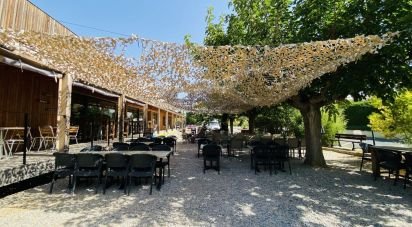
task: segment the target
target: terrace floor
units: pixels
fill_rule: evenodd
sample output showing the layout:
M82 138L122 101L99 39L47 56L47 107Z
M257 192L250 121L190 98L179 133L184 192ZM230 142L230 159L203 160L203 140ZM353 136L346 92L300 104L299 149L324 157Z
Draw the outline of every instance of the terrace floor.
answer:
M287 171L270 176L268 171L262 171L256 175L250 168L250 158L246 155L234 158L223 158L221 174L209 169L204 175L202 171L202 160L196 157L196 146L192 144L178 144L178 154L172 157L171 177L166 179L161 191L154 190L152 195L149 195L148 186L133 186L130 196L124 195L117 185L110 186L104 196L100 190L96 196L93 191L93 184L84 182L78 186L75 196L67 192L67 180L57 180L52 196L48 194L48 184L8 196L0 200L0 226L46 226L69 225L96 226L100 225L121 226L127 225L174 226L186 225L197 226L328 226L409 226L412 221L412 189L409 185L404 191L402 181L394 187L391 179L381 179L374 181L371 175L370 166L366 165L366 171L359 172L359 157L327 151L324 152L329 168L313 168L303 165L301 160L292 160L292 176Z

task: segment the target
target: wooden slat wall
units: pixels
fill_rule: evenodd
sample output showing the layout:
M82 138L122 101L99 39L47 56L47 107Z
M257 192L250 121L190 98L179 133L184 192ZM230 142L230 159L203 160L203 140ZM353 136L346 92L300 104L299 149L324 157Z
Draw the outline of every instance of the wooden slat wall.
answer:
M17 68L5 65L0 63L0 127L20 127L24 126L24 113L28 113L32 132L37 132L37 127L41 125L51 125L55 127L57 123L57 109L58 83L53 79L28 71L23 72Z
M26 0L0 0L0 28L7 29L12 29L17 31L22 30L39 32L51 34L66 35L76 35L64 26L52 18L43 11L34 5L30 2Z

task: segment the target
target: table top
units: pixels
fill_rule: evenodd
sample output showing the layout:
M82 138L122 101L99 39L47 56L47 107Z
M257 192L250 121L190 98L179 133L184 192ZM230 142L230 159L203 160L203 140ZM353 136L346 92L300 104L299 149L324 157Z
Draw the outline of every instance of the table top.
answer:
M383 149L391 150L393 151L405 153L412 153L412 148L405 147L401 147L387 146L373 146L374 148Z
M24 130L24 127L0 127L0 130L4 131L7 130Z
M126 155L141 154L147 154L155 156L158 158L165 158L173 152L171 151L90 151L82 152L78 151L80 152L69 152L74 154L81 153L89 153L98 154L104 156L107 154L111 154L113 153Z

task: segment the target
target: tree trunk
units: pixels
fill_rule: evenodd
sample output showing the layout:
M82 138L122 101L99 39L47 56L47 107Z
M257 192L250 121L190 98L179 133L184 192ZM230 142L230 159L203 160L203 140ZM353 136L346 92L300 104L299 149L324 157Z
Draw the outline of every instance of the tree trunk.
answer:
M248 119L249 129L249 133L252 133L253 134L255 130L255 121L257 114L254 112L249 112L247 115Z
M230 130L231 135L233 135L233 128L234 120L234 116L230 116L229 118Z
M222 113L221 122L221 130L225 131L226 132L230 131L228 129L228 121L229 115L225 113L223 115Z
M304 163L309 165L314 166L326 167L326 163L323 155L321 143L321 114L320 107L316 105L312 104L305 104L304 108L300 108L301 113L304 121L305 134L306 150L306 157Z

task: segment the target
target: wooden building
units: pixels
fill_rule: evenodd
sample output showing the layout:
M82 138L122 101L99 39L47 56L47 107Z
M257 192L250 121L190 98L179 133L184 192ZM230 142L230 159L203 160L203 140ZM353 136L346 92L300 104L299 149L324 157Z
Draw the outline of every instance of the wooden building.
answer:
M136 121L138 131L142 130L159 131L176 127L177 122L183 122L183 115L175 111L164 109L156 105L156 100L150 103L141 102L137 97L128 97L121 93L96 86L89 81L75 81L68 75L45 65L33 59L30 54L7 48L0 42L0 127L8 127L23 126L25 113L29 114L29 118L32 134L36 134L38 126L49 125L57 128L57 150L63 150L69 143L67 130L71 124L79 125L83 139L92 139L96 139L95 135L104 137L117 137L121 140L130 134L131 124L136 130ZM67 36L77 36L74 33L27 0L0 0L0 28L4 33L9 29L17 31L22 30ZM90 108L103 110L106 114L97 118L90 115L78 116ZM89 127L90 122L95 122L99 127L100 133L93 133ZM92 138L88 135L94 135Z

